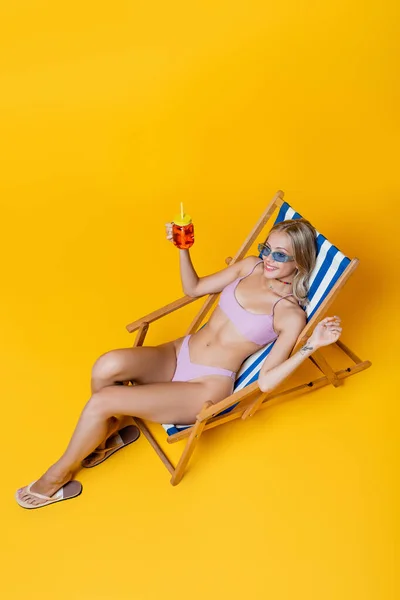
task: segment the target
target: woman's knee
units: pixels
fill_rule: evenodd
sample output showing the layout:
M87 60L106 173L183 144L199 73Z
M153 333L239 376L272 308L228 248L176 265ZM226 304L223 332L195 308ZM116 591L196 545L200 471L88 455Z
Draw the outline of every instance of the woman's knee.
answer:
M97 359L92 368L92 379L96 379L111 380L118 376L118 374L121 369L121 359L119 355L118 350L111 350L102 355Z

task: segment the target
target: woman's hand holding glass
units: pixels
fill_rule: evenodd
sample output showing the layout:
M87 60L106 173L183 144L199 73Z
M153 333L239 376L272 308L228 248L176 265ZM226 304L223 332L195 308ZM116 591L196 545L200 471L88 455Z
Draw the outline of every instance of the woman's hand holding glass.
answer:
M166 235L166 239L171 242L173 242L173 223L171 222L167 223L165 223Z

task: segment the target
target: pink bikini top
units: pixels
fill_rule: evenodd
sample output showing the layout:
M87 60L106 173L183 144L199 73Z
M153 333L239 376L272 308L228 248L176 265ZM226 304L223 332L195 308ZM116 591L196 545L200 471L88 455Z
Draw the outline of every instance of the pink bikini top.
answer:
M255 268L263 261L259 261L251 270L248 274L235 280L224 288L220 296L219 305L228 318L229 318L241 334L248 340L262 346L271 342L277 338L278 334L274 331L273 326L274 308L279 301L294 294L289 294L278 299L274 304L272 310L272 314L260 314L252 313L243 308L236 299L235 292L237 286L240 281L252 274Z

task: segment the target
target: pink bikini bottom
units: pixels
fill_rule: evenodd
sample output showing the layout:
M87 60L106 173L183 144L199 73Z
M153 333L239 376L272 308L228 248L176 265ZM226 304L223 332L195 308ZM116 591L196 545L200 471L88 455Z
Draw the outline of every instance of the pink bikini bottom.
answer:
M181 381L186 382L196 378L212 375L220 375L229 377L235 382L236 373L226 369L194 363L191 363L189 349L189 340L191 336L189 335L184 338L178 354L176 369L172 381Z

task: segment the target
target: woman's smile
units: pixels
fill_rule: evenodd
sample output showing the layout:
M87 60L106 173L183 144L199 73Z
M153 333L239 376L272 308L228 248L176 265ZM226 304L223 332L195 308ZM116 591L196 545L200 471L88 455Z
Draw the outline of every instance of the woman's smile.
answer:
M277 268L267 264L265 264L265 267L264 267L267 272L271 272L277 270Z

